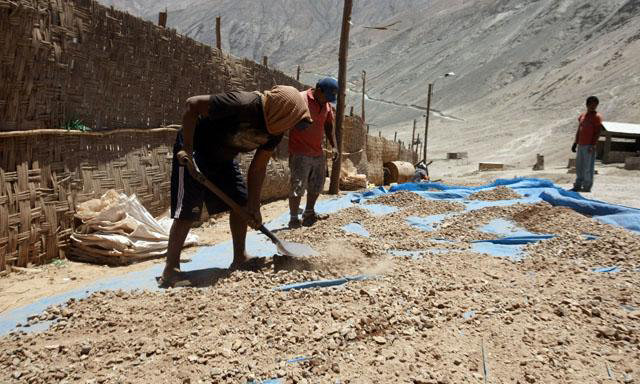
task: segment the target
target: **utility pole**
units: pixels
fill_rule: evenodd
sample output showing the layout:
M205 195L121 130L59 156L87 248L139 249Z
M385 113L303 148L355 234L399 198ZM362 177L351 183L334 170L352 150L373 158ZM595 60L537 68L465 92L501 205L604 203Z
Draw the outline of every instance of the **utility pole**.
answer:
M299 81L300 79L300 73L301 69L299 64L297 67L296 78L296 80Z
M428 95L426 115L425 124L424 145L423 148L423 160L426 165L427 159L427 155L428 137L429 121L432 92L433 85L431 82L428 87Z
M216 46L218 50L222 51L221 30L221 18L222 17L218 16L216 18Z
M336 127L335 125L338 150L338 157L333 161L331 175L331 179L329 193L334 194L338 194L341 168L343 145L342 138L342 127L344 119L346 92L347 60L348 56L349 39L350 23L353 1L351 0L344 0L344 5L340 43L339 54L339 71L338 80L339 90L337 106Z
M365 115L365 105L366 85L366 71L362 70L362 96L361 115L363 123L366 122Z

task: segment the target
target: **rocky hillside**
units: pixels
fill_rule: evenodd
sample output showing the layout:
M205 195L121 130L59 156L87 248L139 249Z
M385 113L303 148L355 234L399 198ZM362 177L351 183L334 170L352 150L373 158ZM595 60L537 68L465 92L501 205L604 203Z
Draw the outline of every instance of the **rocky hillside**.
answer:
M602 100L601 109L607 119L619 121L640 121L638 90L640 83L640 0L611 0L596 2L585 0L421 0L361 1L355 0L349 63L349 80L353 91L359 90L361 70L368 72L367 120L375 131L380 129L389 137L396 129L404 139L410 134L411 121L415 118L422 122L428 82L435 82L434 109L444 115L434 120L430 146L437 150L468 148L482 157L496 160L529 158L532 152L547 152L552 157L570 141L576 115L588 95L597 94ZM337 73L337 53L342 3L338 0L275 0L269 1L223 0L219 1L185 0L170 6L169 24L189 36L214 45L214 17L221 14L223 21L223 50L259 61L265 54L271 63L286 72L294 73L297 63L304 66L304 80L312 84L318 75ZM154 20L161 3L144 0L110 0L118 5ZM350 93L349 103L359 111L358 94ZM368 29L364 26L386 25L399 22L387 30ZM456 77L440 78L443 73L456 72Z

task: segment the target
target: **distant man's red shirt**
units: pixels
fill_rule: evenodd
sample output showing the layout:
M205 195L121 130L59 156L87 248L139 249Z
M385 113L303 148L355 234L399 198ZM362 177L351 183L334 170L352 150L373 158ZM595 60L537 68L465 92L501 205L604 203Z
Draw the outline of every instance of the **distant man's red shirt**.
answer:
M599 137L603 119L599 113L595 112L584 112L579 117L579 124L578 145L596 145Z
M316 101L313 95L313 89L301 92L301 94L306 101L313 121L312 125L303 130L294 127L289 133L289 153L313 157L323 156L323 150L322 145L325 123L334 121L333 112L328 102L321 105Z

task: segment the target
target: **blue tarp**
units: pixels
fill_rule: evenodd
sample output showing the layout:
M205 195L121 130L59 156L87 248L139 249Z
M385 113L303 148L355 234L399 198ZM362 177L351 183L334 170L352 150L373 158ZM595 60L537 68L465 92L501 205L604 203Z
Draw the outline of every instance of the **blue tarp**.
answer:
M467 209L477 209L485 206L510 205L517 203L535 203L543 200L554 206L563 206L568 207L582 214L588 215L601 222L625 228L632 231L640 232L640 209L623 206L585 198L578 193L565 190L558 187L549 180L530 178L515 178L513 179L499 179L483 186L470 187L466 186L453 186L435 182L409 183L397 185L389 189L390 193L400 191L412 191L420 193L424 197L434 199L441 199L464 200L470 195L478 191L491 189L500 186L507 186L522 195L522 199L513 200L484 202L485 201L466 201ZM436 190L444 192L428 192L432 190Z
M308 281L302 282L283 285L278 287L274 288L274 290L281 291L298 290L302 289L319 288L333 287L343 285L351 281L359 281L375 279L375 276L367 275L358 275L356 276L348 276L340 279L324 280Z

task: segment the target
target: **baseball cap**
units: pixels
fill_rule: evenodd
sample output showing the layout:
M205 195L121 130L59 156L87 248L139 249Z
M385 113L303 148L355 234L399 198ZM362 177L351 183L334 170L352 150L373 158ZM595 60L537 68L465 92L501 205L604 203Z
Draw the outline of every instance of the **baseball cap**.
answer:
M322 90L324 95L328 102L335 103L337 98L338 90L338 82L335 78L329 77L325 77L318 81L316 87Z

